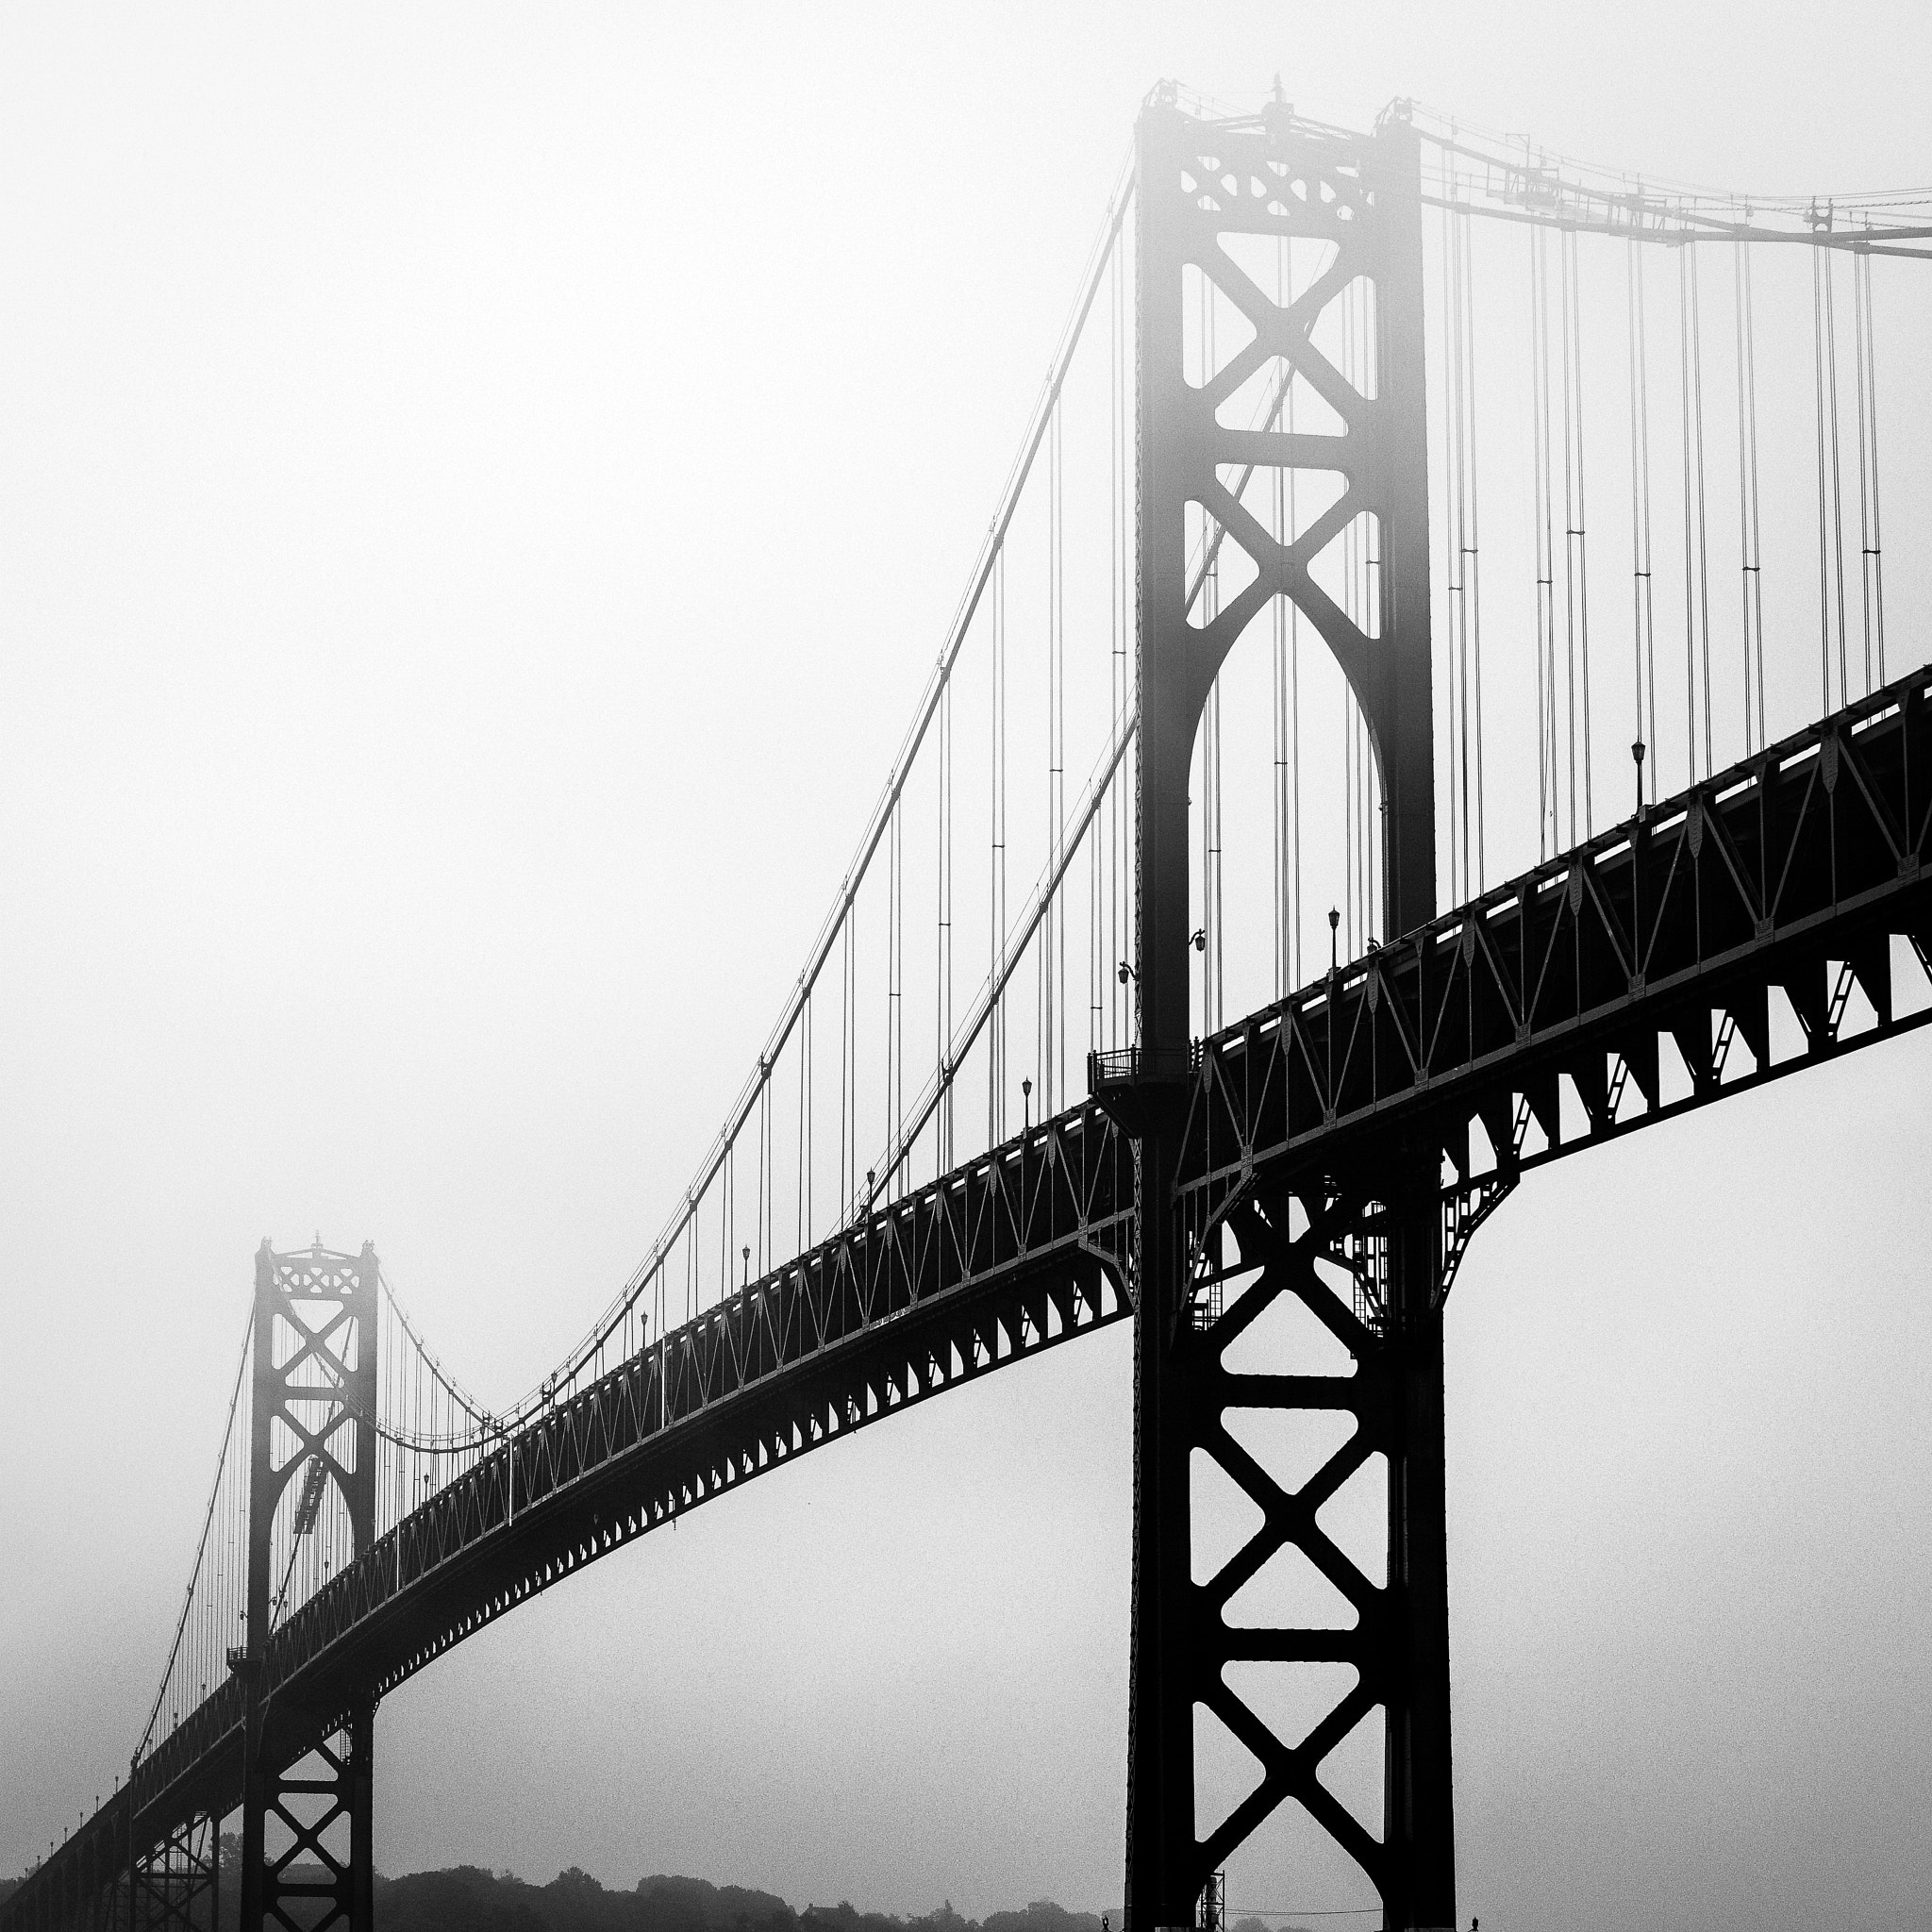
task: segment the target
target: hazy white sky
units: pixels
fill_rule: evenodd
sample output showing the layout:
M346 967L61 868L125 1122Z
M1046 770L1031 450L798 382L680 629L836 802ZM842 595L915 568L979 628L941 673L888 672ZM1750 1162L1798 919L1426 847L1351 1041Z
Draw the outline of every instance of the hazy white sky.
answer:
M6 8L0 21L0 1867L16 1871L125 1763L183 1586L259 1239L375 1241L403 1296L470 1386L508 1398L575 1337L646 1248L753 1056L830 895L974 553L1143 92L1159 76L1249 98L1278 71L1299 106L1358 125L1398 92L1592 158L1765 191L1932 182L1932 18L1918 5L1771 8L1640 5L834 8ZM1929 1043L1923 1036L1541 1175L1480 1237L1455 1291L1449 1404L1461 1899L1493 1925L1932 1925L1932 1557L1925 1549ZM378 1861L696 1874L903 1910L1119 1896L1129 1524L1129 1341L1124 1329L931 1407L702 1511L476 1638L382 1707ZM1280 1853L1236 1906L1357 1905L1359 1882Z

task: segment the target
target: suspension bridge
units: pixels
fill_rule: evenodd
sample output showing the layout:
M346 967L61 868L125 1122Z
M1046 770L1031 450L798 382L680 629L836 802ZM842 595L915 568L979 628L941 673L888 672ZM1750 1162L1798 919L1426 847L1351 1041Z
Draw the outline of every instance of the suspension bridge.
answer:
M0 1904L4 1929L215 1924L221 1824L241 1812L241 1924L368 1927L378 1701L469 1634L700 1503L906 1407L1121 1320L1135 1324L1135 1481L1125 1897L1132 1929L1216 1924L1223 1872L1283 1807L1298 1807L1367 1874L1391 1928L1456 1923L1441 1339L1449 1291L1471 1238L1535 1167L1890 1039L1932 1018L1932 703L1923 562L1885 552L1882 515L1920 527L1929 490L1916 372L1932 194L1747 198L1584 165L1398 104L1366 134L1310 122L1281 98L1229 115L1164 86L1149 98L1012 471L908 731L793 991L668 1225L577 1347L512 1405L486 1405L447 1370L391 1291L375 1250L262 1249L207 1512L158 1690L110 1792ZM1292 1418L1322 1423L1330 1447L1291 1472L1269 1431ZM1330 1774L1351 1740L1380 1766L1372 1798ZM1309 1333L1350 1366L1314 1373Z

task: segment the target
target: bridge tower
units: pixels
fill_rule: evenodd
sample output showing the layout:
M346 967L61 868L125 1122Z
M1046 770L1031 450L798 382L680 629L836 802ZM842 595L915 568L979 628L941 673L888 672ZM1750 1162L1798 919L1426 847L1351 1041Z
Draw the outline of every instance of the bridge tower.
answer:
M291 1907L318 1932L368 1932L373 1924L373 1699L347 1712L295 1708L264 1677L265 1650L286 1576L275 1574L275 1522L284 1495L299 1476L294 1528L307 1531L332 1487L347 1518L354 1555L365 1553L375 1541L376 1519L376 1373L378 1262L371 1243L353 1256L314 1247L280 1255L265 1240L257 1254L250 1456L247 1636L237 1664L248 1686L243 1776L240 1923L244 1932L291 1923ZM269 1846L271 1818L283 1843Z
M1399 113L1364 138L1310 126L1279 103L1248 121L1208 122L1183 111L1166 90L1152 97L1138 123L1139 751L1138 848L1141 1151L1136 1328L1136 1477L1126 1891L1128 1932L1193 1924L1213 1874L1284 1800L1294 1799L1362 1865L1381 1892L1389 1927L1450 1926L1455 1918L1444 1520L1441 1317L1445 1255L1437 1146L1386 1143L1361 1172L1325 1174L1290 1192L1237 1183L1206 1225L1185 1225L1174 1188L1200 1081L1190 1041L1189 763L1212 681L1233 643L1279 594L1326 643L1355 692L1373 740L1383 797L1386 939L1398 940L1434 915L1435 848L1419 141ZM1296 1490L1274 1482L1225 1428L1232 1408L1318 1408L1353 1415L1351 1439ZM1229 1599L1274 1557L1300 1552L1354 1606L1354 1628L1238 1628L1224 1616ZM1294 1296L1350 1349L1354 1375L1232 1374L1223 1354L1282 1295ZM1353 1665L1357 1683L1306 1736L1281 1735L1224 1673L1318 1661ZM1260 1507L1263 1524L1212 1579L1194 1582L1190 1484L1196 1452L1207 1452ZM1317 1524L1320 1507L1377 1454L1389 1474L1387 1580L1373 1583ZM1378 1710L1384 1738L1383 1830L1378 1840L1321 1782L1322 1759ZM1196 1819L1196 1711L1217 1719L1258 1763L1258 1784L1223 1820ZM1191 608L1186 527L1188 505L1198 505L1255 567L1253 581L1211 615ZM1315 395L1336 434L1306 434L1283 412L1258 429L1225 426L1216 412L1256 373L1273 367ZM1249 465L1264 476L1340 473L1341 498L1301 530L1275 531L1240 499ZM1254 338L1220 366L1188 374L1185 329L1200 290L1192 270L1238 308ZM1318 320L1353 284L1373 311L1371 370L1352 383L1312 339ZM1321 554L1364 515L1373 582L1352 615L1322 585ZM1255 239L1289 238L1309 278L1278 295L1247 270Z

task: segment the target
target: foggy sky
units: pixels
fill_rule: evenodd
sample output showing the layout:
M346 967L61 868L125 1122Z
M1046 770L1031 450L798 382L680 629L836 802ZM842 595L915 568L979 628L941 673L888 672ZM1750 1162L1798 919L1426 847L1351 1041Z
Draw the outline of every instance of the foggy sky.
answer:
M106 1789L137 1740L186 1578L260 1239L375 1244L443 1359L485 1398L508 1399L575 1339L647 1248L751 1062L838 880L979 542L1145 89L1163 75L1248 100L1276 73L1304 110L1359 126L1398 92L1585 157L1754 190L1854 189L1932 180L1932 19L1909 5L1776 10L1636 5L1564 13L1519 6L910 8L24 8L0 15L0 1871L16 1872ZM1493 1925L1932 1926L1927 1201L1932 1045L1923 1034L1538 1174L1476 1239L1449 1314L1449 1473L1460 1907ZM1129 1543L1130 1339L1122 1327L866 1433L707 1507L494 1624L384 1703L377 1728L378 1863L691 1874L895 1910L1116 1903L1121 1886ZM1244 1907L1359 1905L1362 1882L1322 1862Z

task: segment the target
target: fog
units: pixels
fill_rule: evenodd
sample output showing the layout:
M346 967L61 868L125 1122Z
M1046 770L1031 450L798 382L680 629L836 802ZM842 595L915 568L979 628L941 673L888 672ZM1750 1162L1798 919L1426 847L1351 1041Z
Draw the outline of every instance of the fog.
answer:
M260 1242L371 1241L441 1356L486 1400L519 1395L612 1296L673 1207L760 1045L832 894L976 551L1146 89L1165 75L1245 105L1276 75L1304 111L1362 126L1395 94L1650 174L1782 192L1932 182L1932 17L1909 5L1778 10L1639 3L1585 13L1520 5L904 8L31 8L0 13L0 1871L17 1872L105 1792L138 1740L189 1570ZM1449 1307L1449 1491L1460 1909L1493 1926L1932 1926L1932 1553L1928 1553L1932 1042L1922 1033L1539 1173L1475 1239ZM1130 1338L1121 1326L818 1454L698 1511L485 1630L385 1702L377 1721L377 1863L696 1875L893 1910L1117 1905L1122 1881L1130 1509ZM1232 1908L1359 1907L1359 1876L1279 1842Z

